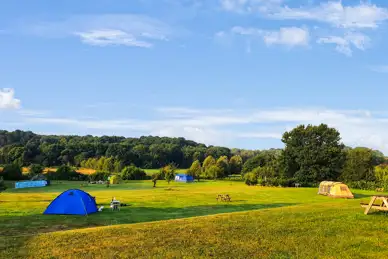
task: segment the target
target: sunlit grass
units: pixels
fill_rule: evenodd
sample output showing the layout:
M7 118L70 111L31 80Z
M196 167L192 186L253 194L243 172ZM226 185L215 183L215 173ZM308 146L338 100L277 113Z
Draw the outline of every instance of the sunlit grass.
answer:
M351 200L335 199L318 195L315 188L283 188L249 187L240 182L216 181L197 182L189 184L159 181L154 189L151 181L134 181L130 183L112 186L108 188L104 185L91 185L81 188L80 183L68 182L59 183L55 182L49 187L25 189L12 189L0 194L0 258L59 258L63 257L80 258L198 258L202 257L237 258L383 258L388 256L385 241L388 237L388 224L385 214L381 213L365 216L359 202L368 200L372 192L354 191L356 199ZM63 216L41 215L45 208L59 193L70 188L84 189L97 198L97 203L106 207L103 212L86 216ZM113 212L107 209L112 196L129 205L118 212ZM216 202L216 194L227 194L232 197L232 203Z

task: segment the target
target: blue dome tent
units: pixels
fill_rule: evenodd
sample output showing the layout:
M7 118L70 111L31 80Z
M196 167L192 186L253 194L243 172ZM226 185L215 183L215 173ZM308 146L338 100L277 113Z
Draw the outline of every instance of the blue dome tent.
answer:
M175 179L176 182L193 182L194 180L193 176L185 175L187 174L176 174Z
M58 196L54 199L46 209L43 214L69 215L86 215L97 212L98 210L96 203L95 198L89 194L81 190L75 189L69 189Z

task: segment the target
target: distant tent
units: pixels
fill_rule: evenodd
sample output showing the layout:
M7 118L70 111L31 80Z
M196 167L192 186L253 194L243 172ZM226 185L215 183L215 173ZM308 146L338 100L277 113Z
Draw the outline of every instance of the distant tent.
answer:
M175 179L176 182L193 182L194 180L193 176L188 175L184 174L176 174Z
M95 198L89 194L81 190L75 189L71 189L64 192L55 198L46 209L43 214L71 215L87 215L98 211L96 203Z
M110 184L118 184L120 180L118 176L116 175L114 175L110 177L109 180Z
M329 196L337 198L354 198L354 196L349 189L348 186L341 182L324 181L320 183L319 188L318 194Z

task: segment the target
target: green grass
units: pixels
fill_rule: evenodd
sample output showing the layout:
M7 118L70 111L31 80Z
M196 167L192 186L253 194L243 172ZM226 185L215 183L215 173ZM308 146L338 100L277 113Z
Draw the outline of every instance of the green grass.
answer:
M210 257L225 258L365 258L388 257L388 245L385 241L388 237L388 222L384 212L365 216L359 202L368 200L372 192L354 191L356 198L352 200L334 199L318 195L316 188L283 188L249 187L240 182L219 181L215 182L209 181L197 183L173 183L169 185L164 181L159 181L156 188L152 188L152 181L135 181L107 188L103 185L80 188L80 183L66 182L43 188L19 189L10 189L0 194L0 258L180 258L206 258ZM85 217L79 216L61 216L41 215L45 208L58 194L69 188L77 188L84 189L97 198L97 203L107 208L112 196L129 205L117 213L106 209L102 212ZM214 197L221 193L228 193L232 198L232 202L228 203L217 202Z

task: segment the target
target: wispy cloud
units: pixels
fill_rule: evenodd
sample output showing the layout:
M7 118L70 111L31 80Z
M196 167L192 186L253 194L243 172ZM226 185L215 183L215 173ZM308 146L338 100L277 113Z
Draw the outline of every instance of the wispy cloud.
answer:
M388 65L381 65L383 66L379 65L381 66L371 66L370 69L375 72L382 73L388 73Z
M272 10L268 10L265 12L269 18L280 19L284 20L288 19L303 20L309 20L326 23L336 27L349 28L377 28L381 22L388 20L388 10L369 3L364 2L351 6L347 6L343 5L342 1L329 1L329 2L321 4L317 6L311 6L295 8L291 8L287 6L278 7Z
M251 40L258 39L262 40L267 46L276 45L282 45L290 47L303 46L308 46L310 37L309 35L309 31L307 28L291 27L283 27L278 30L264 30L259 28L235 26L227 32L223 31L216 33L215 37L219 39L230 36L239 36L243 37L247 39L248 49L250 53L252 45Z
M78 32L74 35L78 35L84 43L92 45L102 46L113 45L121 45L139 47L144 47L148 48L152 47L152 44L148 42L142 41L137 40L134 36L125 32L118 30L96 30L88 32Z
M243 13L249 13L269 10L279 6L279 5L285 1L282 0L220 0L221 8L226 11L230 12Z
M279 31L265 31L263 37L266 44L269 45L278 44L290 46L307 46L309 41L309 32L307 29L303 28L291 27L287 27L289 28L282 28L281 27Z
M372 39L369 32L378 28L383 23L388 21L388 9L386 8L362 1L352 5L346 5L341 1L330 1L317 4L310 3L299 7L291 7L285 4L292 4L291 1L273 0L221 0L221 6L225 11L249 14L259 15L263 18L271 20L304 21L326 26L332 29L325 35L321 35L317 36L317 42L335 44L337 51L348 56L352 56L354 49L364 50L369 46ZM266 37L266 42L282 43L289 44L292 35L295 42L305 44L308 34L301 30L288 32L279 30L279 32L273 32ZM256 34L259 31L255 30Z
M369 46L370 42L370 38L367 36L363 34L359 33L346 33L344 37L338 36L334 36L324 37L317 40L318 43L325 44L335 44L336 46L336 51L337 51L348 56L352 56L353 51L352 48L355 48L360 50L364 50Z
M20 108L21 101L19 99L15 98L15 93L14 89L9 88L5 88L1 89L0 87L0 109L16 109Z
M44 22L27 27L27 32L36 35L47 37L78 37L83 43L98 46L119 45L135 47L144 47L148 48L153 46L157 41L167 41L174 34L171 26L161 21L144 15L126 14L107 14L103 15L84 15L72 16L62 21Z
M377 28L381 22L388 20L388 9L380 7L376 5L362 1L354 5L344 5L342 1L330 1L322 3L318 5L309 5L298 7L290 7L284 4L287 1L279 0L221 0L221 6L224 10L242 13L260 13L264 16L272 19L287 20L309 20L329 24L336 27L349 28Z

